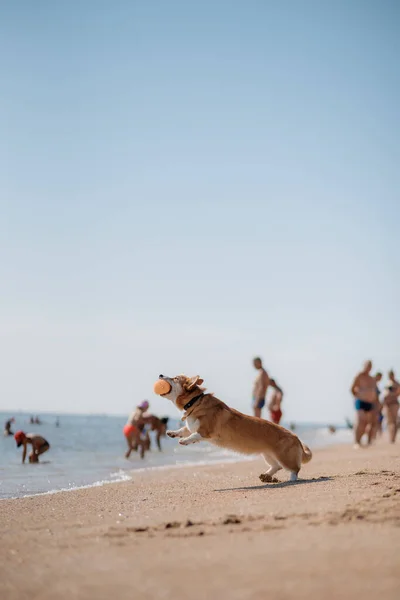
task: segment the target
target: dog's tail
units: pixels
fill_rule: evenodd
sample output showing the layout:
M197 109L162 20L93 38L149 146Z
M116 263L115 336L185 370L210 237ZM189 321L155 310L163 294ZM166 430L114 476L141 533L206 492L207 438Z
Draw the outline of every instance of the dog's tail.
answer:
M303 454L302 457L302 463L308 463L312 458L312 453L310 449L306 445L302 443Z

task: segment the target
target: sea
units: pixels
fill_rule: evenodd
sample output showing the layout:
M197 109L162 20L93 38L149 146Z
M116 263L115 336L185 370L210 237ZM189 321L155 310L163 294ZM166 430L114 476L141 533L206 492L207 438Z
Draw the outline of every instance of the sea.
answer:
M216 447L206 442L184 447L179 445L176 439L162 438L162 453L157 449L154 434L150 433L152 440L152 447L143 460L135 451L128 460L124 455L127 448L122 429L126 421L126 416L88 415L62 415L38 414L41 424L29 425L30 415L23 413L0 413L0 426L13 415L16 421L12 426L13 431L22 430L28 433L38 433L50 442L50 450L41 456L39 464L22 463L22 448L17 448L13 436L0 436L0 499L17 498L31 495L55 493L84 487L99 486L112 482L131 480L139 470L152 469L178 468L183 466L238 461L248 458ZM335 434L330 433L326 424L297 423L295 433L312 449L351 441L351 431L344 426L337 426ZM177 420L169 419L168 428L173 429L179 426Z

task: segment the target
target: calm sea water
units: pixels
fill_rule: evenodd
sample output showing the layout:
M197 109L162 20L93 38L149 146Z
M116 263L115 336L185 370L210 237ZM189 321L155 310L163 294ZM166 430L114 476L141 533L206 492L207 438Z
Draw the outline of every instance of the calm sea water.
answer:
M137 453L133 453L128 461L125 457L126 444L122 429L127 417L87 415L66 415L59 417L60 427L55 427L56 415L39 415L42 425L29 425L29 414L13 414L16 419L12 431L22 430L40 434L48 440L51 446L50 450L42 456L40 464L22 464L22 448L17 448L13 437L0 436L0 499L50 492L129 479L136 469L164 467L172 465L179 466L195 463L205 463L240 460L238 456L228 451L222 450L206 443L201 443L185 447L179 446L176 439L162 438L163 451L159 452L153 440L152 449L142 461ZM336 443L350 441L351 435L349 430L341 428L333 435L328 432L327 427L305 424L296 426L296 434L313 449ZM3 424L11 415L7 413L0 413L0 426L2 431ZM172 428L177 427L177 421L171 419L167 427Z

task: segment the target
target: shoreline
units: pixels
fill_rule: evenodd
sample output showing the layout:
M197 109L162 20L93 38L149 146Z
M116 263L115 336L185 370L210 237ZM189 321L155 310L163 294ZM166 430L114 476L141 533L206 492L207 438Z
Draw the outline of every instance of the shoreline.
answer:
M55 494L72 492L77 490L101 487L106 485L123 483L132 479L135 474L154 471L174 469L179 469L211 466L220 464L225 465L254 461L260 459L255 455L241 455L232 453L231 457L227 456L225 457L207 461L206 460L190 461L180 463L176 463L148 466L141 466L123 471L119 477L113 478L112 474L109 479L103 479L91 483L75 486L68 488L53 489L42 492L30 493L19 496L0 498L0 503L6 500L15 500L40 496L45 496ZM332 448L342 446L349 442L336 440L332 443L327 443L312 450L313 454L318 451L328 448Z
M230 464L257 459L257 455L249 456L226 451L211 444L204 444L201 452L178 452L171 444L176 445L173 440L168 440L170 444L163 448L164 452L159 453L154 447L144 461L128 461L114 452L105 460L109 462L109 468L103 467L93 459L84 470L84 477L80 476L79 465L75 465L79 472L74 472L74 461L77 457L73 455L71 464L62 461L60 465L49 455L49 462L45 459L43 468L37 473L30 466L25 475L18 467L14 470L10 464L5 464L2 472L3 476L0 485L0 501L15 499L40 495L47 495L73 491L79 489L88 489L128 480L137 473L145 471L171 469L219 464ZM350 439L346 428L339 429L335 435L328 435L325 428L311 429L305 427L296 434L313 450L332 447L348 443ZM92 472L90 465L95 468Z
M123 474L120 478L100 480L92 483L79 486L73 486L69 488L63 488L29 494L7 498L0 498L0 503L4 501L20 500L27 498L33 498L39 496L46 496L63 493L68 493L80 490L102 487L108 485L124 483L133 479L134 474L139 474L149 472L166 471L170 470L200 467L207 467L215 465L226 465L252 461L258 459L253 456L246 458L243 455L243 459L239 457L230 459L228 458L212 460L207 462L203 460L199 461L189 461L184 463L159 465L144 467L139 467L136 469L132 469Z
M397 598L400 585L398 558L400 551L400 446L389 446L385 440L371 447L356 451L347 444L316 450L312 461L302 468L299 482L288 482L288 473L278 472L278 484L261 484L257 476L265 469L262 459L228 463L133 472L133 480L63 493L18 498L0 503L0 529L3 535L0 550L0 575L5 600L109 598L113 595L123 600L133 597L148 599L204 598L215 593L233 600L261 599L269 596L281 599L322 597L326 600L360 597L373 600L379 594L389 600Z

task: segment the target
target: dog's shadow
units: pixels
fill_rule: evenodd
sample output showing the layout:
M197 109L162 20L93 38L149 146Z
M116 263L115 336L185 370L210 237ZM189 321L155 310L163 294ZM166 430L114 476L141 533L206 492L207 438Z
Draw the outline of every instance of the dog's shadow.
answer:
M333 480L334 478L330 476L326 477L322 477L309 479L299 479L296 481L288 481L276 483L268 483L260 485L254 486L248 486L228 488L218 489L213 490L217 492L242 491L270 489L277 489L295 486L297 485L310 484L329 481Z

